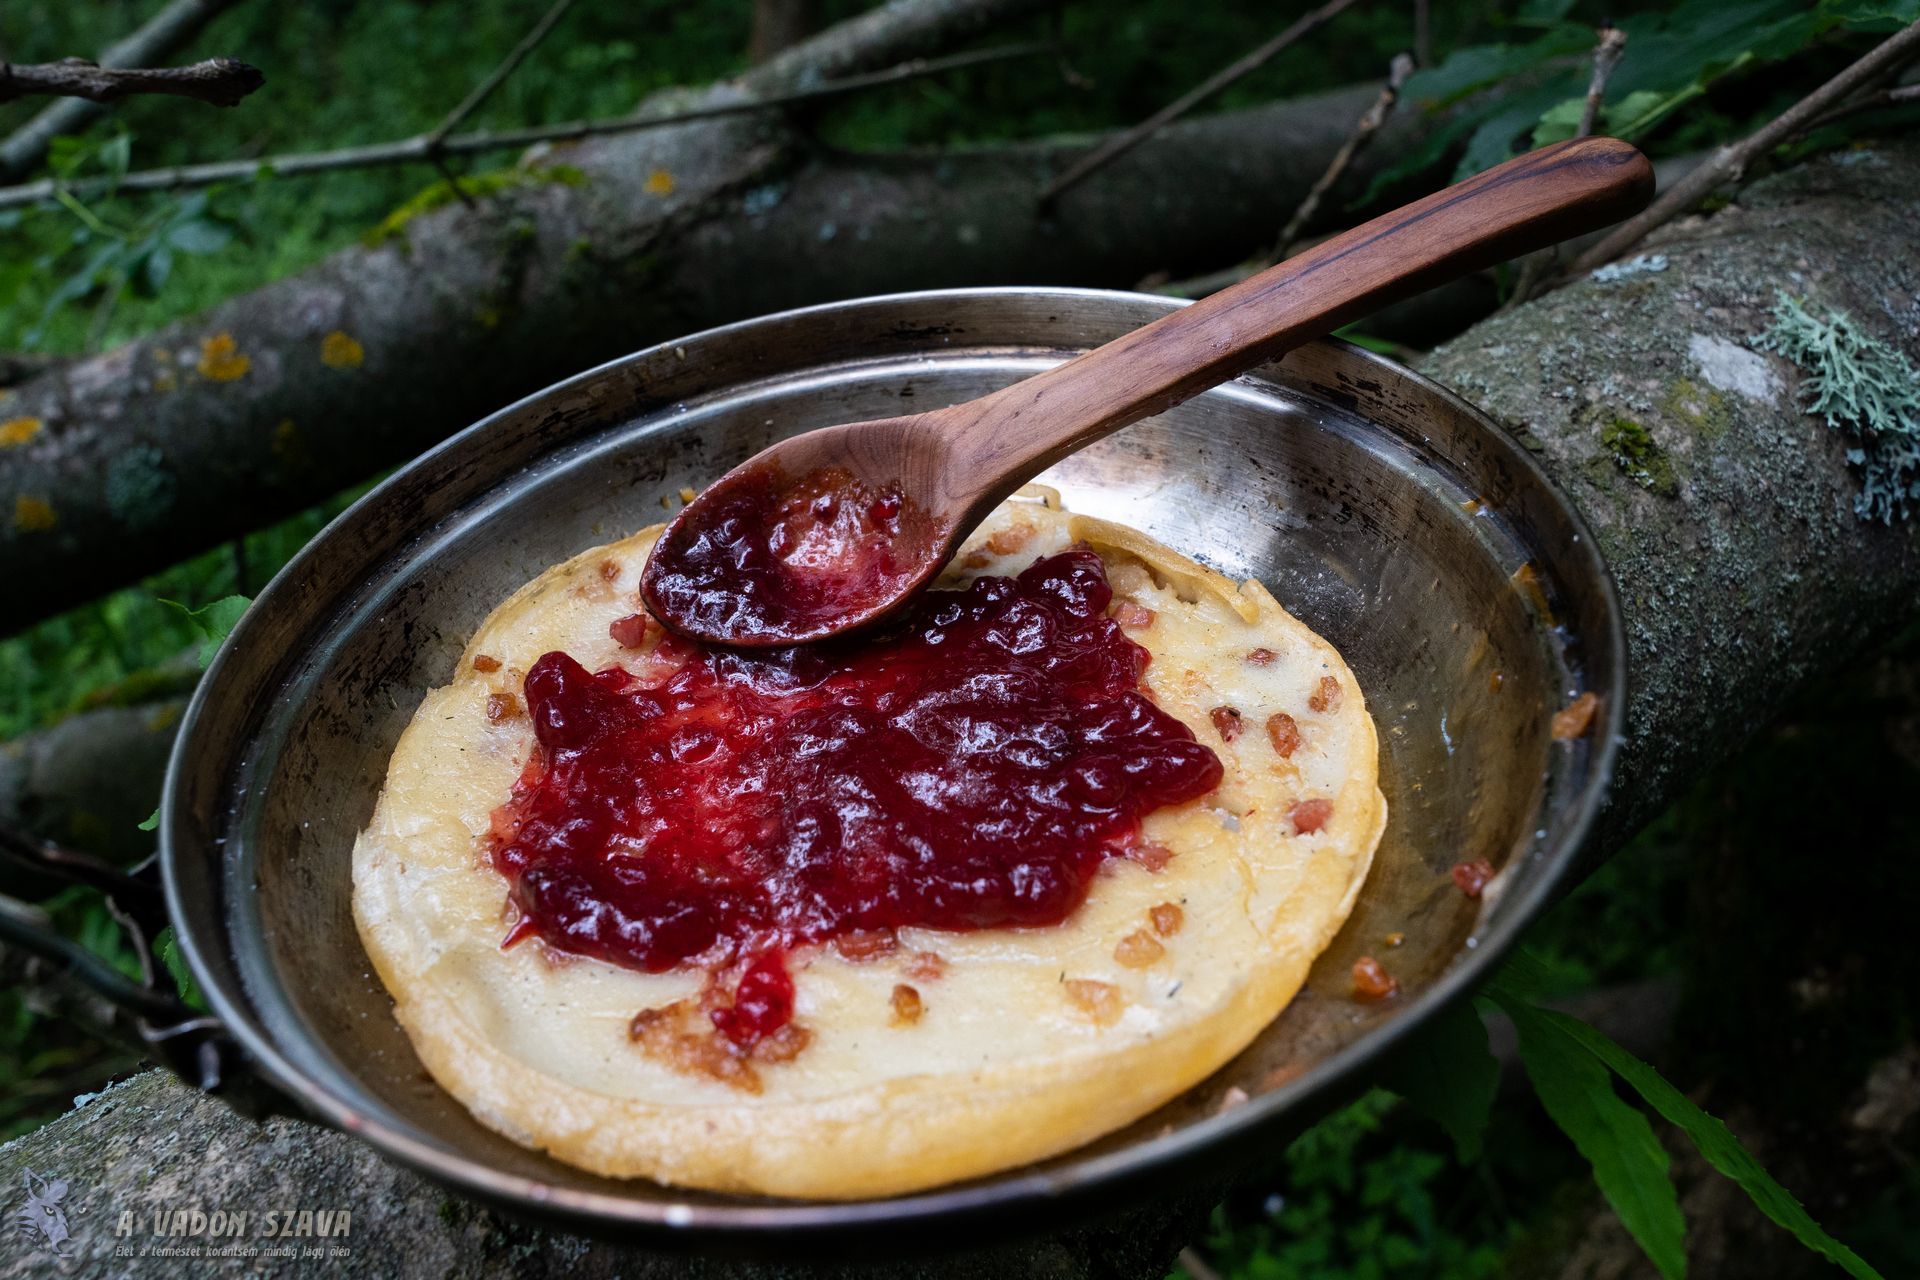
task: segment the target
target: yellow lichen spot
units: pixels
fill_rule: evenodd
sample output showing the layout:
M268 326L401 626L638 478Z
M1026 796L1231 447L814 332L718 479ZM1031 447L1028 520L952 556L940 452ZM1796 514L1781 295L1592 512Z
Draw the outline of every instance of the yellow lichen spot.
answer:
M203 340L197 368L203 377L215 382L231 382L244 377L250 368L250 358L238 352L235 340L229 332L224 331Z
M667 171L663 169L655 169L648 176L645 183L645 189L651 194L663 196L672 194L675 188L675 182L673 176Z
M364 359L364 349L361 343L342 331L336 330L327 334L321 343L321 361L330 368L349 369L361 367Z
M18 447L26 444L37 436L43 429L42 419L28 416L20 416L0 421L0 448Z
M57 523L57 518L52 507L45 499L31 496L21 496L16 499L13 522L16 529L23 532L41 532L53 529Z
M690 504L697 496L696 491L691 488L684 487L679 490L679 496L683 505Z

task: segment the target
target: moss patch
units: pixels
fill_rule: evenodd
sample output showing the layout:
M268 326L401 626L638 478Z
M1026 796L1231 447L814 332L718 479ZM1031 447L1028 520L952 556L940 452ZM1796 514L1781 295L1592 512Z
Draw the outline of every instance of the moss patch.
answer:
M368 247L376 247L403 234L408 224L422 215L460 200L462 191L468 198L481 199L512 190L554 184L579 187L588 181L584 172L575 166L559 164L529 168L513 167L459 176L459 192L450 181L443 179L428 186L395 209L361 238Z
M1600 437L1602 444L1620 471L1636 484L1660 496L1671 497L1677 490L1673 469L1666 455L1643 424L1623 417L1611 417L1602 424Z

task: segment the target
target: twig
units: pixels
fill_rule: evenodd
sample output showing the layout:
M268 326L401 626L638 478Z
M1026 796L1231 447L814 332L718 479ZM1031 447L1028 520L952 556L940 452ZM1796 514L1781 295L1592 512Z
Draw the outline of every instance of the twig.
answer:
M442 149L449 134L487 100L550 32L573 4L575 0L556 0L549 10L482 82L473 89L426 137L429 159L461 203L470 208L476 203L446 160Z
M557 0L549 10L493 71L426 136L430 149L435 149L500 87L549 33L571 7L575 0Z
M1571 269L1574 274L1585 273L1622 255L1655 229L1690 210L1721 184L1739 179L1751 163L1808 126L1860 88L1920 49L1920 21L1899 31L1782 114L1744 140L1720 148L1681 181L1578 258Z
M1195 1249L1189 1247L1181 1250L1178 1256L1178 1263L1191 1280L1221 1280L1220 1273L1201 1257Z
M1351 133L1336 152L1325 171L1305 195L1281 231L1274 248L1231 267L1202 276L1168 282L1164 278L1141 282L1140 289L1177 297L1199 298L1235 284L1283 259L1298 242L1301 233L1314 216L1322 199L1339 181L1391 115L1406 80L1414 69L1413 60L1404 52L1392 59L1388 78L1376 100L1361 114Z
M996 47L929 60L917 59L889 68L764 97L651 116L616 117L500 131L458 134L447 137L438 149L441 156L455 156L663 128L702 120L755 113L881 87L989 62L1053 54L1053 46L1038 42ZM82 194L111 186L120 193L183 189L247 179L266 169L281 177L432 161L425 134L406 139L322 152L300 153L131 172L110 185L106 180L70 187ZM0 189L0 210L54 200L68 188L49 179Z
M69 58L55 63L23 65L0 62L0 104L33 94L81 98L97 103L112 103L133 95L169 95L189 98L217 106L232 107L264 84L264 75L254 66L231 58L217 57L182 67L149 69L103 67L84 58Z
M1805 126L1804 132L1809 132L1836 122L1841 119L1870 110L1897 107L1920 102L1920 85L1909 85L1877 91L1836 106Z
M235 4L237 0L174 0L124 39L104 49L96 60L102 67L124 67L163 61L198 35L214 18ZM104 105L77 98L66 98L47 106L0 143L0 181L14 181L40 161L54 137L77 134L106 111Z
M1116 135L1077 161L1043 190L1039 198L1044 205L1174 121L1260 67L1287 48L1351 6L1359 0L1331 0L1296 21L1277 36L1232 63L1135 126Z
M1596 125L1608 83L1623 53L1627 40L1627 33L1620 28L1605 23L1600 29L1599 40L1594 53L1594 65L1581 117L1574 136L1583 138L1591 135Z
M1335 154L1325 171L1309 190L1283 228L1274 249L1267 259L1269 264L1285 257L1316 212L1323 198L1340 180L1357 157L1366 149L1394 109L1406 80L1414 69L1414 58L1403 52L1392 59L1389 76L1379 95L1358 120L1353 131Z
M1607 22L1601 26L1593 57L1593 68L1582 112L1573 136L1579 138L1589 137L1596 126L1610 79L1622 56L1627 40L1626 31ZM1543 279L1560 261L1560 247L1554 246L1530 255L1524 259L1512 289L1501 310L1507 310L1528 300L1536 293Z

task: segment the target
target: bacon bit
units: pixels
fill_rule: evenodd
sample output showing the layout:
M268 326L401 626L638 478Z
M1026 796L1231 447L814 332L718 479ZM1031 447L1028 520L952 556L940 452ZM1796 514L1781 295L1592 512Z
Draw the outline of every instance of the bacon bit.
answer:
M1496 669L1490 673L1488 683L1488 690L1491 694L1500 692L1505 682L1505 675Z
M1112 616L1117 624L1125 629L1134 629L1147 627L1153 624L1157 615L1154 610L1147 608L1129 600L1121 600L1113 605Z
M599 564L598 571L601 578L610 583L615 581L619 578L623 568L617 560L609 558L604 560Z
M640 1010L629 1023L629 1037L643 1052L684 1074L705 1076L745 1093L761 1094L763 1081L746 1056L712 1026L705 1026L689 1001L683 1000L660 1008ZM782 1032L796 1031L797 1035L775 1035L760 1041L761 1046L781 1042L769 1052L777 1056L762 1060L781 1061L798 1053L812 1037L806 1030L789 1024Z
M1388 948L1397 948L1405 943L1405 932L1395 931L1386 935L1383 941Z
M1022 523L1012 525L995 533L989 537L986 543L988 550L998 555L1008 555L1018 552L1030 542L1035 532L1033 526Z
M649 621L646 613L635 613L615 620L610 624L608 630L610 637L618 644L625 648L634 649L641 647L649 629Z
M789 1022L771 1034L758 1040L750 1051L751 1058L758 1062L769 1064L790 1061L807 1048L813 1038L810 1030L800 1024Z
M1063 983L1068 1000L1097 1024L1106 1025L1117 1020L1124 1004L1119 989L1111 984L1097 980L1083 979L1067 979Z
M1539 575L1532 562L1528 561L1515 570L1510 579L1514 589L1528 601L1545 624L1550 627L1554 625L1556 620L1546 595Z
M901 1026L916 1024L921 1018L924 1008L923 1002L917 989L910 985L903 983L894 985L891 993L892 1025Z
M855 930L841 935L834 940L834 948L842 958L853 963L865 963L879 957L893 953L898 947L897 935L890 929Z
M992 556L982 552L971 552L962 561L962 566L966 568L982 568L992 563Z
M1583 737L1589 732L1599 706L1599 699L1595 693L1587 691L1553 715L1552 732L1554 739L1564 741Z
M937 953L929 951L918 951L911 956L905 967L906 975L921 982L935 981L943 977L947 971L947 962Z
M483 673L491 673L499 670L502 664L498 659L486 654L481 654L474 657L471 664L473 670Z
M1271 664L1277 656L1273 650L1263 647L1257 647L1248 652L1245 660L1251 665L1264 667Z
M1149 917L1155 932L1164 937L1176 934L1183 925L1184 913L1178 905L1171 903L1160 903L1149 909Z
M1212 709L1209 714L1212 722L1224 743L1230 743L1237 739L1244 730L1244 720L1240 710L1230 706L1221 706Z
M520 702L514 694L507 692L496 692L489 695L485 708L486 719L491 723L497 724L521 714Z
M1127 850L1124 856L1141 865L1151 873L1160 873L1174 857L1174 851L1164 845L1156 843L1148 843L1135 846Z
M1325 713L1335 709L1339 706L1341 698L1341 687L1339 681L1331 675L1323 675L1319 680L1316 689L1308 698L1309 709L1316 713Z
M1391 997L1399 991L1398 981L1390 974L1372 956L1364 956L1356 960L1352 968L1353 991L1356 998L1368 1001L1380 1001Z
M1278 712L1269 717L1266 722L1266 729L1275 753L1283 759L1290 758L1302 741L1297 722L1288 713Z
M1165 948L1151 933L1143 929L1134 931L1121 939L1114 951L1115 960L1123 966L1131 968L1145 968L1161 960L1165 954Z
M1332 801L1322 798L1315 798L1296 802L1289 808L1288 815L1296 834L1311 834L1323 830L1333 813Z
M1483 857L1472 861L1454 864L1450 872L1453 882L1467 898L1477 900L1495 872L1490 862Z
M1250 1100L1250 1096L1244 1088L1234 1085L1225 1090L1219 1101L1216 1113L1224 1112L1245 1104Z

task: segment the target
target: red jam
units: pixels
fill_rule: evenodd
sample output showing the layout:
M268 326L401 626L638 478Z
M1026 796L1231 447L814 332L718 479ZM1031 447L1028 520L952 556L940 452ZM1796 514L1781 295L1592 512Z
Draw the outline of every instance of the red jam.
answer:
M513 937L535 931L553 948L655 973L689 962L711 969L747 963L730 1006L712 1011L716 1028L738 1046L775 1032L793 1016L786 949L911 925L950 930L1057 924L1080 904L1104 858L1129 852L1147 812L1207 794L1223 776L1219 759L1141 689L1149 654L1106 615L1112 593L1097 555L1076 549L1039 561L1015 578L993 577L920 597L895 628L859 643L748 652L703 648L669 636L633 674L619 667L591 674L562 652L546 653L525 677L525 700L539 747L512 796L495 816L494 860L522 917Z
M876 604L893 599L922 576L926 561L914 551L928 544L932 521L895 491L876 491L840 468L817 470L790 484L780 484L769 470L749 470L726 477L669 527L651 555L642 580L646 601L658 617L683 634L712 642L760 647L794 643L824 635L844 619L862 617Z

